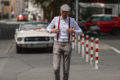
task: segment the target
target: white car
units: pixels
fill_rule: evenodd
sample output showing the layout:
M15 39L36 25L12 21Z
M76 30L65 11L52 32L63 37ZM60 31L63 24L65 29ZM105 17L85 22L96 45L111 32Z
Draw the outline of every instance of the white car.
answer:
M46 32L46 28L48 24L49 23L32 22L34 23L30 22L32 23L26 23L20 24L19 28L17 29L16 30L15 35L16 49L17 53L24 52L22 51L26 48L52 48L53 46L54 38L55 34L48 34L50 33Z

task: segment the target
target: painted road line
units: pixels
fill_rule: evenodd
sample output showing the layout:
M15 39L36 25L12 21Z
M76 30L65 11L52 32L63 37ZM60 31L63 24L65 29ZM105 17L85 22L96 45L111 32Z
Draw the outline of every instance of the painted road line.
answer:
M101 42L100 45L100 49L104 49L108 50L111 49L117 53L120 54L120 50L114 47L104 43L105 42Z
M119 54L120 54L120 50L119 50L114 47L109 46L111 47L110 48Z
M6 49L4 53L9 53L9 52L11 49L14 43L14 40L11 40L9 44L7 49Z

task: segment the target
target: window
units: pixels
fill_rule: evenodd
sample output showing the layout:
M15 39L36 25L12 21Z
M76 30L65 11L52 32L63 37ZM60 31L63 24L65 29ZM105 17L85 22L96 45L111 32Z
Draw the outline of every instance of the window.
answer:
M3 1L2 4L6 5L4 6L9 6L10 4L10 2L8 1Z
M113 19L113 17L105 17L104 16L103 21L112 21Z
M112 8L105 8L105 14L112 14Z
M109 3L118 3L118 0L79 0L79 2L95 2L96 4L96 2Z
M92 20L93 22L98 21L102 21L102 17L93 17Z

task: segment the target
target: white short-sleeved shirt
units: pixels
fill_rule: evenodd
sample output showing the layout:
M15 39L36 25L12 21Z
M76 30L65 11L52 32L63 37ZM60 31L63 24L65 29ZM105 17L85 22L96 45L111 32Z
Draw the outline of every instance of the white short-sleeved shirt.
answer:
M59 29L60 29L58 41L63 42L68 42L68 35L69 21L69 17L68 17L65 19L62 18L62 16L60 16L60 22ZM48 24L47 30L50 34L51 32L51 30L55 28L58 29L59 16L56 17L55 16L49 25ZM70 16L70 28L74 28L75 29L75 33L78 35L81 35L82 33L82 31L79 27L77 23L74 19L75 18L71 18ZM57 39L57 33L56 36L54 38L55 42Z

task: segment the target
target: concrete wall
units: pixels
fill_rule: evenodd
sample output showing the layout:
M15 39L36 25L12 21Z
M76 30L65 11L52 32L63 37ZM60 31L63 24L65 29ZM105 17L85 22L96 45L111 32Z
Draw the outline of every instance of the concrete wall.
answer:
M7 40L15 38L14 37L15 31L17 27L18 29L19 24L10 24L0 23L0 40ZM3 37L3 35L4 35L4 36Z

